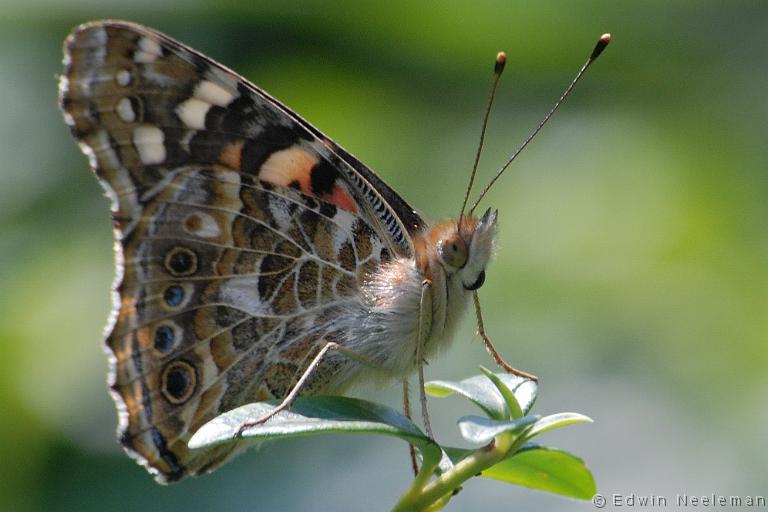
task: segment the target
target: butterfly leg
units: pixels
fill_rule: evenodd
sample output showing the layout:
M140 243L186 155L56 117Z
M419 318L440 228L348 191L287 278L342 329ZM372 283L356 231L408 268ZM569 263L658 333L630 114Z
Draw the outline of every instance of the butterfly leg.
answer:
M360 354L346 348L335 342L328 342L316 355L288 394L276 408L267 414L255 420L246 421L241 424L236 432L235 437L241 437L245 430L264 423L275 416L280 412L290 407L308 380L319 366L320 363L329 351L334 350L344 355L351 360L366 366L376 368L380 367Z
M403 379L402 383L403 385L403 408L404 414L409 420L413 418L411 416L410 397L410 393L409 384L407 379ZM411 463L412 469L415 477L418 473L418 465L415 448L412 444L409 444L409 452Z
M432 309L431 294L432 282L427 279L422 282L422 286L419 311L419 315L418 334L416 352L416 362L418 370L418 378L422 416L426 432L430 439L434 439L428 412L426 392L424 386L424 375L423 368L425 363L421 354L432 320Z
M485 347L497 365L509 373L536 382L538 381L538 377L529 373L517 369L508 364L498 352L485 332L479 300L478 293L475 291L473 295L478 327L478 333L483 341Z
M427 399L424 385L424 381L423 364L418 366L418 375L420 392L420 396L423 420L425 428L427 434L430 439L434 439L433 430L432 432L429 416L427 404Z

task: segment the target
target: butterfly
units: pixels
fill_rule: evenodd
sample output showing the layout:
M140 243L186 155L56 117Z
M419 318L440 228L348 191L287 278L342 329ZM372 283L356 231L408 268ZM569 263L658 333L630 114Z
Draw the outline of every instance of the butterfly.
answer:
M64 72L59 82L60 107L72 133L111 200L117 273L113 288L114 308L107 327L106 342L110 359L109 386L118 410L118 437L125 450L164 484L214 470L238 450L235 443L191 451L186 445L192 433L215 416L247 403L285 397L293 391L306 395L341 393L363 379L404 380L447 343L469 301L482 285L494 246L498 212L488 210L479 218L470 212L445 222L429 222L365 165L277 100L231 70L158 31L128 22L107 20L87 23L74 29L64 43ZM332 346L360 356L372 365L362 366L340 351L323 351Z

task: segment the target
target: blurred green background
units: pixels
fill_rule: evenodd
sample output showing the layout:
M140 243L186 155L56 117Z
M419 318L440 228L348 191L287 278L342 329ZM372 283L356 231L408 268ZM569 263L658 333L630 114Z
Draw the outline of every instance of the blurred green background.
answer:
M510 57L491 121L479 181L484 184L565 87L602 32L611 31L615 39L564 107L489 196L485 204L500 208L499 252L481 294L488 331L509 361L542 377L538 413L574 410L590 415L597 423L553 433L542 441L585 457L603 494L768 494L768 147L767 3L763 2L572 1L564 2L183 2L0 1L0 500L0 511L104 510L387 510L410 480L405 445L392 439L327 437L272 443L253 450L209 476L161 488L119 449L114 438L115 412L105 388L106 358L101 349L113 270L108 202L69 135L55 104L62 40L73 26L93 18L120 17L155 27L227 64L272 93L371 166L430 219L457 215L472 160L496 51L505 49ZM593 505L477 479L456 496L450 510L591 510ZM491 364L467 319L452 348L427 368L430 378L464 378ZM454 419L472 410L461 401L432 401L433 422L441 440L458 442ZM357 395L398 406L399 387L354 390Z

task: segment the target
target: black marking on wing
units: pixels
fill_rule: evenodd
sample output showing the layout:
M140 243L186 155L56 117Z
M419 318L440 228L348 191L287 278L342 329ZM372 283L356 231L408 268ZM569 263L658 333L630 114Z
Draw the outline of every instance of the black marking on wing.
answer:
M320 160L312 169L310 173L310 179L312 191L316 196L320 197L326 193L331 193L334 189L336 179L339 177L339 170L325 160Z
M168 449L166 440L157 428L151 428L151 434L153 443L158 451L160 458L168 464L170 471L164 474L164 476L169 483L180 480L184 475L184 468L179 465L176 455Z

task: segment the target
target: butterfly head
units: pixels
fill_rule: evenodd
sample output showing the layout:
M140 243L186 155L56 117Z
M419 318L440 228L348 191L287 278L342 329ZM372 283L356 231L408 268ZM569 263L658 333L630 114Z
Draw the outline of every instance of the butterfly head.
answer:
M427 258L431 263L431 269L434 274L436 264L440 266L447 278L463 288L470 291L476 290L482 286L485 280L485 270L493 251L497 224L498 212L488 209L480 219L464 215L459 221L449 221L433 226L429 231L428 237L430 241L424 247Z

